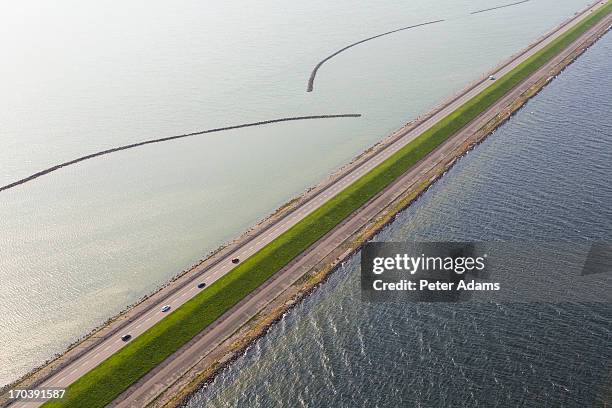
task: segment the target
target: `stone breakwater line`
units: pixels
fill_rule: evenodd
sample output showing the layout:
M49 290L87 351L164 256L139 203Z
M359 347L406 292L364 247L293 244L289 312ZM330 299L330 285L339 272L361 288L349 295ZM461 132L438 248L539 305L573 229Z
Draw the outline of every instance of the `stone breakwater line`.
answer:
M317 74L322 65L339 54L355 46L371 40L375 39L398 32L419 27L433 24L445 21L444 19L441 19L404 27L383 33L358 41L342 48L320 61L313 69L309 78L307 88L307 92L312 92L314 89L314 82ZM516 2L502 5L485 9L475 11L468 13L471 15L486 12L517 5L531 1L532 0L524 0Z
M472 12L469 13L471 14L476 14L494 10L504 8L513 6L528 2L529 0L523 0L521 1L515 2L490 8L479 10Z
M388 35L398 32L419 27L433 24L445 21L446 20L435 20L428 22L422 23L397 29L373 36L356 42L346 46L340 49L319 62L312 71L309 79L307 88L307 92L312 92L314 88L314 82L318 71L323 64L339 54L357 45Z
M360 114L334 114L332 115L316 115L291 117L274 119L237 125L210 129L201 131L161 138L147 140L104 150L76 158L72 160L58 164L11 183L0 187L0 192L4 191L29 182L40 177L69 166L88 160L113 153L121 151L135 148L150 144L159 143L194 136L217 132L236 129L266 125L275 123L292 121L322 119L345 118L357 118L363 116Z

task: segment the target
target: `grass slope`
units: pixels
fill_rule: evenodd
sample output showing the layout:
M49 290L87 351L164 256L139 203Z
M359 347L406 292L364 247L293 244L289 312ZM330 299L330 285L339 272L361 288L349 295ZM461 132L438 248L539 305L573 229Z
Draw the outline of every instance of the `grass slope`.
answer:
M509 91L543 65L611 11L612 4L610 0L606 6L523 63L403 148L275 240L172 313L70 386L63 400L46 402L45 407L103 407L219 317L361 206L448 138L493 104Z

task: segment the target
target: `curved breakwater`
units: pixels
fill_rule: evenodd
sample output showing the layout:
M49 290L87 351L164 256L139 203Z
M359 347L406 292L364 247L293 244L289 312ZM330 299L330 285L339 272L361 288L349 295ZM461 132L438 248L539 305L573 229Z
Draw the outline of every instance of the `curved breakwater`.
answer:
M314 88L314 82L318 71L324 63L328 61L336 56L341 53L355 46L378 38L402 31L442 22L445 20L441 19L440 20L436 20L418 24L400 28L370 37L361 40L348 45L340 49L328 56L322 60L316 65L312 71L309 79L307 88L307 92L312 92Z
M322 65L339 54L355 46L378 38L402 31L420 27L446 21L445 19L441 19L404 27L383 33L352 43L338 50L325 58L318 63L316 65L311 72L308 82L307 88L307 92L312 92L314 89L314 82L317 74ZM531 0L524 0L516 2L470 12L470 15L486 12L509 7L528 2Z
M471 12L469 13L472 14L476 14L485 12L513 6L528 2L529 0L523 0L521 1L507 4L494 7L490 8L483 9Z

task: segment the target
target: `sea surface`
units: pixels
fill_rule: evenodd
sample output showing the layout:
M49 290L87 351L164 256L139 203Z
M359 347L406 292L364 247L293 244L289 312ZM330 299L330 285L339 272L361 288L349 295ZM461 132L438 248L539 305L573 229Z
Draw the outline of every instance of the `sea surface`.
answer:
M335 1L195 1L128 0L120 3L100 2L24 0L0 5L0 91L0 186L55 164L99 150L147 139L287 116L362 112L363 118L285 123L205 135L118 153L71 166L0 194L0 384L8 383L62 350L76 339L237 235L409 120L414 119L585 6L586 0L535 0L515 6L474 15L468 13L492 6L491 0ZM309 73L318 61L347 44L390 30L442 18L448 21L391 35L359 45L329 61L320 69L313 93L305 93ZM447 211L461 211L451 203ZM474 224L489 228L485 220Z
M573 280L573 286L561 288L544 274L528 282L543 298L500 302L430 303L369 303L360 299L360 256L359 252L331 275L330 279L289 313L241 357L187 403L187 407L468 407L582 407L601 406L612 397L612 310L609 299L612 292L612 277L601 275L602 292L608 294L569 300L568 296L593 277L583 276ZM378 241L442 241L513 242L560 251L547 260L563 258L566 246L612 241L612 94L612 34L607 34L497 131L462 159L440 180L373 240Z

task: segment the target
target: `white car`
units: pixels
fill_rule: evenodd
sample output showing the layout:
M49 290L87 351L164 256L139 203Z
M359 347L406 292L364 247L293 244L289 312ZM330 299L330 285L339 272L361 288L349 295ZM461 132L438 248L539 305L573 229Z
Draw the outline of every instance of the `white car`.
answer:
M171 306L170 305L166 305L161 308L161 312L165 313L166 312L170 310L171 308Z

